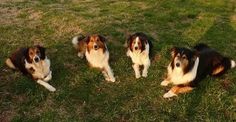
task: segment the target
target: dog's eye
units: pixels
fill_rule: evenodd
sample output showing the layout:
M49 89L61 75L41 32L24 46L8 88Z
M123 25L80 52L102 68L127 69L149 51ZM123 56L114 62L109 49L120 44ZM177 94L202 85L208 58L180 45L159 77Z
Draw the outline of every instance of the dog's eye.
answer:
M36 53L38 54L39 52L37 49Z
M181 58L185 59L188 57L184 56Z

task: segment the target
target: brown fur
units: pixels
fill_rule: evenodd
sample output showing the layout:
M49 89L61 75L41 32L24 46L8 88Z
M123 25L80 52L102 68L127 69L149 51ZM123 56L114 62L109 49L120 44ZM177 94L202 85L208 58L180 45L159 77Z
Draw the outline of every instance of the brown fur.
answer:
M189 86L173 86L171 89L171 91L177 95L177 94L182 93L187 93L193 90L193 88Z
M101 49L102 49L104 53L106 49L105 44L105 38L100 35L92 35L88 37L86 38L88 38L87 41L87 48L89 53L91 49L92 50L94 47L93 48L94 43L96 43L100 50Z
M217 75L221 73L223 70L224 72L224 67L223 66L219 66L214 69L213 70L212 75Z

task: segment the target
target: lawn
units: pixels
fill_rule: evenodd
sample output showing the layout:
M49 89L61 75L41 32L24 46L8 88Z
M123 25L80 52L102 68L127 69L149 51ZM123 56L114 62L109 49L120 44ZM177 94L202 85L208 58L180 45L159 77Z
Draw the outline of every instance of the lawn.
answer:
M163 87L159 85L165 76L167 66L170 61L170 54L169 49L173 46L179 46L190 47L200 42L205 43L221 52L225 55L231 57L236 60L236 0L135 0L48 0L1 0L0 5L0 121L94 121L236 121L236 69L231 70L224 75L218 78L207 77L193 92L169 99L165 99L161 96L171 87ZM47 49L47 54L50 59L52 64L53 78L50 82L58 90L52 93L28 78L23 76L19 72L15 72L7 68L4 63L6 58L10 55L12 51L19 47L35 45L33 44L43 44ZM113 83L105 81L101 73L95 69L89 68L86 61L77 57L76 52L71 43L72 37L80 33L87 34L98 33L104 35L108 40L107 44L110 52L110 63L117 81ZM135 32L144 32L151 38L154 46L154 53L149 73L147 78L135 79L131 61L126 55L126 51L124 44L128 35Z

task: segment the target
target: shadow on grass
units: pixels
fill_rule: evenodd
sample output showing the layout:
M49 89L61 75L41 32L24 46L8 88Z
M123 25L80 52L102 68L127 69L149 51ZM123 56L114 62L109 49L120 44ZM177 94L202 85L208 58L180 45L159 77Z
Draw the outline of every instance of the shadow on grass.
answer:
M216 19L215 23L209 29L204 35L197 43L205 43L209 45L211 47L215 49L222 54L228 57L235 58L235 54L230 50L233 48L226 48L232 46L232 40L235 40L236 38L235 32L236 34L236 32L233 27L229 25L229 21L230 22L228 18L223 18L224 16L223 17ZM211 78L207 77L206 79L201 82L192 94L191 100L189 102L187 107L186 108L187 112L187 116L189 120L193 120L195 119L194 117L195 115L199 115L198 108L198 107L204 99L208 99L206 94L209 87L209 84L213 84L211 83L214 82L216 77ZM211 118L214 118L217 120L219 118L215 118L217 115ZM220 76L222 77L217 77L220 78L225 76ZM201 114L205 114L207 113L203 113ZM224 47L221 46L225 45L224 46ZM231 72L230 69L229 72Z

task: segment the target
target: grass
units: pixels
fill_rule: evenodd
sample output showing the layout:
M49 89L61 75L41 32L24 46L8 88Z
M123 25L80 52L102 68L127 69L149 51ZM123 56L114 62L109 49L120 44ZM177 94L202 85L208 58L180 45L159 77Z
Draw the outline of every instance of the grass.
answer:
M171 99L165 99L161 97L169 88L160 87L160 83L164 78L166 71L166 67L170 60L169 49L173 46L181 46L190 47L197 43L202 42L207 44L223 53L225 55L236 59L236 2L233 0L164 0L132 1L124 0L120 1L112 0L87 0L83 1L69 0L42 0L38 1L22 0L2 0L0 4L0 85L0 120L3 121L236 121L236 70L231 70L223 76L218 78L213 78L209 77L204 80L197 89L190 93L181 95ZM51 93L41 86L37 85L28 78L24 77L18 72L14 72L8 69L4 64L5 59L9 56L12 51L19 47L32 45L35 44L43 44L47 49L47 54L52 63L53 77L50 83L58 89L55 93ZM86 61L77 57L71 43L71 38L79 33L89 34L96 33L105 35L108 39L108 47L110 51L111 65L118 82L112 83L105 82L101 73L97 70L89 68ZM135 79L130 59L126 57L125 49L123 45L128 35L140 31L144 32L148 35L153 38L154 50L155 54L147 78Z

